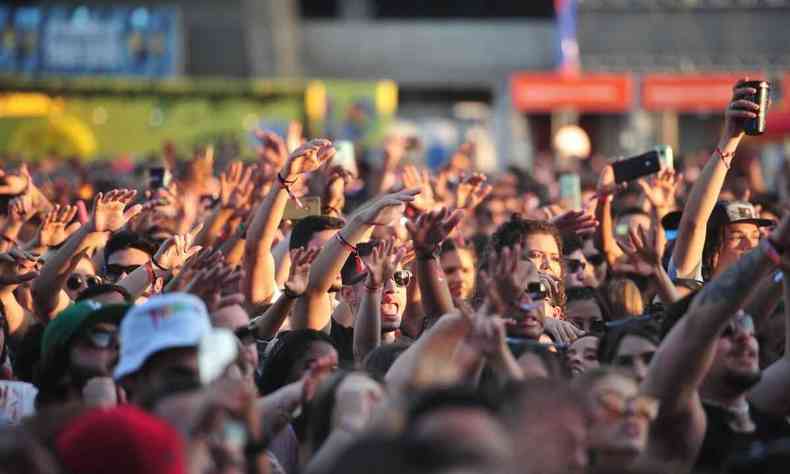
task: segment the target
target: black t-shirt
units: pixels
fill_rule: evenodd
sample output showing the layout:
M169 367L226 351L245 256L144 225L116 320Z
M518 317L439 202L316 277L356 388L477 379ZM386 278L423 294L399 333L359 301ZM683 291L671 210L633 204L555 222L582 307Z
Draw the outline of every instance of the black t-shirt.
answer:
M353 344L354 332L353 327L347 327L340 324L332 318L330 326L330 338L334 341L340 361L341 366L353 366L354 362Z
M786 418L771 415L760 412L753 404L749 404L750 415L755 425L755 431L750 433L741 433L733 431L728 423L735 417L732 413L723 408L711 404L703 403L707 419L707 426L704 440L693 472L706 473L720 473L726 462L734 453L748 451L753 442L769 442L784 437L790 436L790 425Z

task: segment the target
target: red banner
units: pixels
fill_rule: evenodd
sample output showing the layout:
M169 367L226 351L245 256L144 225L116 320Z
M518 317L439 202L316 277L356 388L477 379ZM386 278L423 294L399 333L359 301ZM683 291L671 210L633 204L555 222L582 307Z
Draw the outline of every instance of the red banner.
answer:
M754 72L738 74L650 74L643 76L641 84L641 104L644 109L650 111L659 111L668 110L682 112L698 112L723 111L731 99L733 87L738 80L747 76L753 80L761 79L765 76L761 73Z
M608 112L617 113L629 110L632 104L632 80L629 74L595 74L563 75L552 73L516 73L511 78L511 91L515 108L523 112L550 112L557 109L571 108L584 112Z

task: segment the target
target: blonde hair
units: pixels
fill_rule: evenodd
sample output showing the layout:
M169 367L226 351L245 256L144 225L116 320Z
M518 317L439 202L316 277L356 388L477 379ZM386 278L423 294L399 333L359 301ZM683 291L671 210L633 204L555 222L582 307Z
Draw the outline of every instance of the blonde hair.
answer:
M631 280L627 278L616 278L611 281L607 287L606 293L610 306L612 319L616 320L639 316L644 313L644 305L641 293L637 285Z

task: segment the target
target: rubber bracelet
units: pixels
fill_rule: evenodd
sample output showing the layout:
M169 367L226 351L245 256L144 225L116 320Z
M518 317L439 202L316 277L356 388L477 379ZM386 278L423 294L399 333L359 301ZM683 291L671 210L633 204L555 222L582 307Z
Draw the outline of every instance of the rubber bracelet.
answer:
M372 292L379 291L381 288L381 286L369 286L366 282L365 285L364 285L367 290Z
M731 160L734 155L734 153L730 152L724 153L718 146L714 151L714 152L720 159L727 169L728 171L731 167L731 162L726 160L729 158Z
M295 183L296 179L290 181L283 178L279 171L276 176L283 189L285 189L291 199L293 199L299 208L304 209L304 206L300 200L295 195L290 188L290 185Z
M161 266L155 259L156 258L152 258L150 261L152 264L154 266L161 271L166 272L168 272L171 271Z

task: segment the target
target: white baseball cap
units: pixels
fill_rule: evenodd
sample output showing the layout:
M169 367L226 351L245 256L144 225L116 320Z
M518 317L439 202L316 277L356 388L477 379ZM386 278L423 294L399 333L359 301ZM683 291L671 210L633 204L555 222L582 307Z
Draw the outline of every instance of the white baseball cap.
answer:
M139 370L151 356L166 349L190 347L197 347L203 337L212 332L207 308L201 299L187 293L167 293L167 294L154 296L144 303L134 307L127 313L120 326L120 360L114 372L114 378L118 380Z

